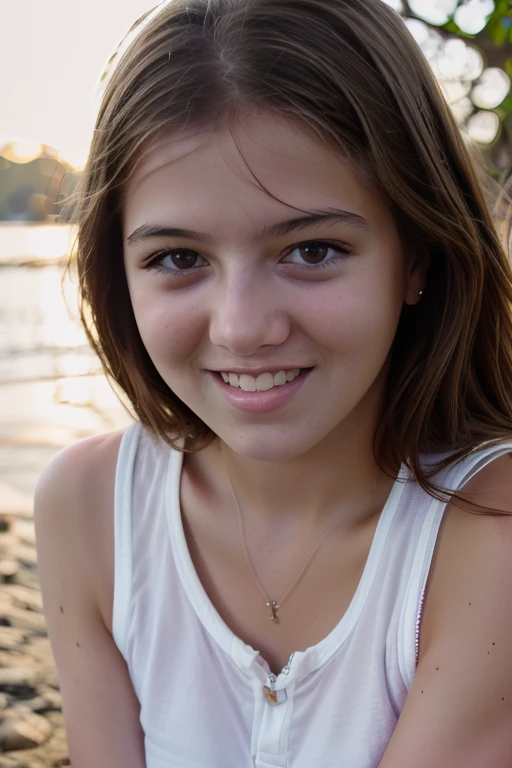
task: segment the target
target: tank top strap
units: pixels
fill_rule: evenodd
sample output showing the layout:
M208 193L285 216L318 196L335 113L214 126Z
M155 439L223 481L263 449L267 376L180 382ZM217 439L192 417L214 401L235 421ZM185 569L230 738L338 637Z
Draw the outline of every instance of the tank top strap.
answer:
M114 641L126 660L126 638L131 597L133 573L132 546L132 517L133 495L133 479L135 462L142 426L138 421L124 431L121 439L116 467L114 513L114 584L112 625Z
M418 659L420 627L427 582L442 520L447 506L446 502L431 498L426 512L417 543L401 617L398 644L398 657L400 669L405 685L409 688L413 681ZM436 482L451 491L459 490L482 469L493 460L512 452L512 440L490 443L480 447L458 462L439 473L435 478Z
M448 471L448 487L453 490L459 490L476 475L481 470L492 461L502 456L512 452L512 439L510 440L490 443L478 448L455 465L452 469Z

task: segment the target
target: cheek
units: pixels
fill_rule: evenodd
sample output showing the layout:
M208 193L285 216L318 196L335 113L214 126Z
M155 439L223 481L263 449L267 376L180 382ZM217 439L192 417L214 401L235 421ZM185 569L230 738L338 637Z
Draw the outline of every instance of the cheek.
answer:
M333 349L340 348L361 357L376 355L381 358L386 356L395 334L403 302L400 292L387 286L383 282L372 278L372 280L354 280L341 285L334 290L325 293L321 298L312 296L309 302L306 296L305 301L301 303L301 310L305 317L311 318L310 335L324 346Z
M135 317L141 338L155 366L165 379L164 371L171 371L177 366L191 358L199 343L203 321L198 312L194 312L189 303L185 305L174 296L167 293L157 294L153 291L137 289L130 292Z

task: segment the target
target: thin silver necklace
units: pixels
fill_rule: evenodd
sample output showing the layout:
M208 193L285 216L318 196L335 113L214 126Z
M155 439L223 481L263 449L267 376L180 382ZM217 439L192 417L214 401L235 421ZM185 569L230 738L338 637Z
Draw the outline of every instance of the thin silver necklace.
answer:
M285 601L297 586L303 576L307 570L314 556L329 533L356 508L361 505L359 503L354 505L342 514L328 529L322 536L315 547L305 564L280 601L271 599L264 587L255 568L247 549L240 506L228 473L226 472L231 493L234 501L238 516L240 535L243 547L244 554L249 565L254 579L266 601L266 606L269 610L270 614L270 618L275 624L279 624L279 611L282 607ZM368 498L372 499L375 492L376 486L377 470L374 479L372 495Z

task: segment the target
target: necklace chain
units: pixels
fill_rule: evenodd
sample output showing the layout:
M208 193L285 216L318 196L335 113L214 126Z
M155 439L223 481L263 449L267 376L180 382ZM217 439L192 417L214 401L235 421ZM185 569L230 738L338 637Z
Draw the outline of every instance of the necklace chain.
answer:
M279 623L279 617L278 612L286 600L296 587L307 570L314 556L329 533L355 509L360 505L355 504L342 514L327 530L320 539L303 567L284 595L278 603L270 598L261 581L255 568L247 549L240 506L228 473L228 481L237 512L240 534L244 553L255 581L266 600L266 604L270 612L270 617L273 622ZM376 485L377 471L374 478L372 497L375 492Z

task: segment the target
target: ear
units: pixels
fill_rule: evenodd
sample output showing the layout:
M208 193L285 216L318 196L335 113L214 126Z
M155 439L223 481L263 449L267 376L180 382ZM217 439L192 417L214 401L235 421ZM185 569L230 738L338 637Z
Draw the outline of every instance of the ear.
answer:
M422 298L422 293L425 291L428 271L430 264L430 256L427 250L410 254L408 258L404 301L407 305L412 306L418 303Z

